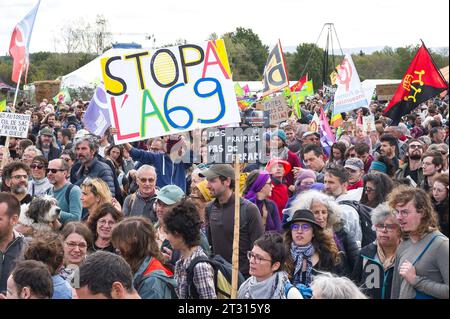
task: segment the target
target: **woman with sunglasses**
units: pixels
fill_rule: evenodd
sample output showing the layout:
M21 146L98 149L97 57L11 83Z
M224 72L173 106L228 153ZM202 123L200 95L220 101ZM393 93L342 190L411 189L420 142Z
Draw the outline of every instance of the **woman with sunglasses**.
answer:
M46 194L48 190L53 186L49 181L46 176L46 172L48 164L47 159L43 156L35 156L30 166L32 179L29 182L28 194L29 194L33 197L39 197Z
M64 265L59 274L67 281L71 282L79 265L85 260L87 254L87 250L92 244L92 234L87 226L80 222L68 222L61 231L62 238L64 243Z
M374 172L363 176L363 193L361 199L361 203L367 206L374 208L380 204L386 201L388 194L393 190L394 184L391 178L385 174L380 172Z
M286 271L292 284L302 284L309 287L312 281L312 277L322 271L332 272L339 275L347 273L338 249L330 233L325 231L321 225L316 221L313 213L309 210L304 210L297 210L283 227L285 229L284 238L284 247L287 252L287 258L285 264Z
M249 261L249 271L250 277L240 286L237 297L239 299L286 299L285 289L289 281L288 274L282 269L286 259L286 254L283 245L283 239L281 235L276 233L266 233L255 241L252 251L247 251L247 257Z
M112 232L116 224L122 220L123 216L122 212L118 210L110 203L106 203L101 205L98 210L89 216L87 223L88 228L90 229L93 235L93 244L89 248L89 252L94 252L100 250L107 251L115 253L116 251L111 242L111 238Z
M104 204L113 202L113 198L111 194L110 190L108 186L103 180L96 178L92 179L88 177L83 182L81 185L81 201L83 209L83 213L81 217L82 221L86 221L90 215L93 215L99 207Z
M376 241L362 248L352 275L353 280L358 284L366 295L373 299L390 299L396 252L401 240L401 230L394 211L385 204L381 204L372 211L371 219L375 229L377 238Z
M270 174L265 171L259 171L255 170L249 174L246 180L244 192L244 198L249 200L257 206L262 217L265 231L274 231L281 232L281 225L280 216L276 203L269 199L272 194L273 185L272 184Z

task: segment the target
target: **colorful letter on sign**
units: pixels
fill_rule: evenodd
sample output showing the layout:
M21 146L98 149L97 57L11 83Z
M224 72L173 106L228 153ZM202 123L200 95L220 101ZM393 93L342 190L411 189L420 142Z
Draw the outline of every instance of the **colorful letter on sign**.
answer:
M223 40L219 39L199 45L187 44L176 47L164 48L153 51L136 51L125 55L102 58L101 64L103 77L112 126L116 128L115 142L118 144L146 139L153 137L189 131L199 128L205 128L224 125L241 121L226 51Z

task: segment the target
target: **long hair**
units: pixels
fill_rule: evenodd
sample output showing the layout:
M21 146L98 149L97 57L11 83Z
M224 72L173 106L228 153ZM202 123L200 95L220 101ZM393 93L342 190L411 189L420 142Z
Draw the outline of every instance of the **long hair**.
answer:
M340 262L339 250L332 236L329 232L322 229L316 225L312 224L314 236L312 242L315 251L319 256L319 267L325 267L328 269L320 269L323 270L328 270L329 272L328 266L332 267L338 265ZM291 250L291 245L293 241L292 236L292 232L290 228L284 232L284 247L287 256L284 269L288 274L290 281L292 278L294 273L295 267L295 262L292 257ZM326 262L330 262L331 265L327 265Z
M141 216L133 216L123 220L117 224L112 233L111 242L115 248L119 249L121 255L128 263L135 274L146 257L153 257L162 262L163 261L161 252L156 241L156 231L155 229L148 219Z
M112 201L112 195L108 185L101 179L97 178L91 178L87 177L83 182L81 185L81 189L87 189L95 195L93 196L98 196L99 198L99 202L97 206L97 209L104 204L113 202Z
M109 214L111 214L112 217L116 223L120 222L123 218L123 213L115 208L111 203L106 203L102 205L94 212L95 213L90 214L86 223L86 224L91 231L94 237L94 241L97 240L98 236L97 229L97 224L99 219Z
M391 192L394 187L394 184L391 178L387 175L381 172L373 172L363 176L364 190L361 199L361 203L373 208L386 201L387 195ZM366 187L368 182L374 183L374 187L375 197L373 201L369 201L366 191Z
M437 215L435 211L430 197L424 190L417 188L402 185L393 189L392 193L388 197L388 203L391 208L395 209L396 206L399 205L403 206L412 201L418 213L422 214L421 221L417 229L414 233L420 236L422 236L433 231L438 230Z
M440 216L443 222L448 223L449 217L449 174L445 173L440 173L435 175L433 179L433 183L438 182L442 184L446 187L447 191L447 195L446 198L443 203L444 209L443 208L444 213ZM432 194L432 189L430 195L434 204L437 204Z

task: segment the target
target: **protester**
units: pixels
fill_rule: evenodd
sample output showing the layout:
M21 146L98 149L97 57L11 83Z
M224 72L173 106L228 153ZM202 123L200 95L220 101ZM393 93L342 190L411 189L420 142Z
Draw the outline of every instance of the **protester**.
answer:
M202 224L201 226L201 230L204 235L207 236L206 211L206 207L213 199L211 193L207 187L208 181L204 180L191 188L191 193L189 197L193 202L196 207Z
M136 181L139 189L134 194L128 195L125 199L123 207L123 212L124 216L143 216L150 219L154 224L157 220L156 214L154 210L154 206L156 198L156 188L157 175L154 167L146 164L140 167L137 171Z
M118 210L110 203L104 203L97 208L93 213L89 215L86 225L90 230L93 235L93 241L92 245L88 249L89 252L94 252L99 250L108 251L113 253L117 252L111 243L111 235L115 225L123 219L122 212Z
M118 223L113 231L111 240L113 245L130 266L133 274L133 285L142 299L169 299L176 298L176 291L175 293L176 282L173 276L173 272L163 265L163 259L156 240L156 232L149 220L141 216L133 216L125 219Z
M80 281L79 286L76 290L79 299L140 299L139 295L133 286L133 275L130 266L122 257L112 253L103 251L97 251L87 257L85 261L80 265L79 272Z
M8 279L6 299L51 299L53 292L53 285L50 272L47 266L43 262L32 260L18 262Z
M366 174L368 173L372 163L374 159L372 155L370 153L370 146L364 143L360 143L355 145L354 150L356 153L358 158L362 160L364 164L364 171Z
M83 215L81 216L81 220L86 221L90 215L94 214L103 204L109 203L113 203L113 199L111 195L110 190L108 186L104 181L98 178L90 179L92 178L86 178L81 185L81 202L83 209Z
M258 208L262 217L264 228L265 226L265 231L274 231L281 232L281 226L280 215L276 203L269 199L267 199L271 196L273 188L269 172L264 171L253 171L248 175L244 191L244 198L255 204Z
M35 237L29 243L24 255L25 260L34 260L42 262L47 266L52 277L53 287L53 292L52 299L72 299L73 295L72 292L72 288L68 282L62 278L59 272L64 263L64 245L60 235L52 232L42 233Z
M273 152L272 156L288 162L291 167L300 167L300 161L296 154L288 149L287 145L288 145L286 134L283 130L275 130L271 135L271 141L275 144L275 148L271 150ZM292 171L286 173L285 178L286 184L288 187L294 184L294 176Z
M310 144L303 148L303 159L305 163L306 167L316 172L316 178L317 182L322 183L324 182L324 177L325 161L323 151L321 147L314 144Z
M361 203L365 205L373 208L377 207L381 203L385 202L388 195L392 190L394 188L394 184L391 178L385 174L380 172L375 172L364 175L363 180L364 184L363 193L361 199Z
M329 233L324 231L321 225L315 221L314 214L308 210L297 210L283 227L285 229L284 238L284 244L285 250L288 254L285 265L290 280L294 285L303 284L308 287L311 285L313 276L322 271L328 271L338 274L347 272L343 267L342 262L337 246Z
M384 156L388 158L391 162L393 166L393 170L395 173L398 169L399 167L398 148L399 150L398 143L398 139L396 139L393 135L387 134L385 134L380 137L380 141L381 143L379 151L381 156ZM376 161L379 161L378 157Z
M10 163L3 168L2 185L2 189L11 193L20 203L20 205L30 203L32 199L31 195L27 193L28 191L28 181L30 177L30 169L28 165L21 162L14 161Z
M64 160L68 165L68 170L70 173L71 168L76 160L76 156L72 149L64 149L61 154L60 159ZM68 174L68 178L70 177Z
M86 257L88 247L92 246L92 234L88 227L80 222L68 222L63 228L61 232L62 238L64 242L64 266L59 273L64 279L70 283L74 278L76 270Z
M388 199L389 206L396 210L397 218L403 233L408 236L400 245L397 250L391 296L392 299L427 299L434 298L449 299L449 243L448 238L438 231L438 226L435 213L430 198L425 191L414 187L400 186L393 190Z
M336 163L334 164L344 165L344 161L345 152L347 147L345 143L343 142L337 142L332 145L330 155L330 159L329 157L328 163Z
M289 282L288 274L283 270L286 257L283 245L283 239L281 235L273 233L265 233L263 236L256 240L251 251L246 252L250 264L249 273L251 277L246 280L239 288L237 299L286 299L285 289Z
M36 156L33 160L30 166L32 179L28 182L28 193L33 197L39 197L43 195L47 194L48 190L52 187L52 185L47 178L46 174L48 163L47 159L43 156Z
M271 194L269 197L269 199L276 203L277 208L281 219L283 209L285 208L289 198L289 191L287 186L284 180L285 175L291 170L290 164L286 161L276 158L272 158L266 165L265 170L270 174L270 178L272 183L272 187Z
M422 165L423 173L424 177L422 182L419 187L423 189L428 192L432 189L433 178L439 173L441 173L443 166L443 161L440 152L436 151L432 151L427 153L423 154L422 161Z
M390 299L391 293L393 275L395 271L394 266L396 256L396 252L401 240L402 233L394 211L385 204L381 204L372 211L372 223L376 231L377 239L376 241L362 248L356 265L354 268L352 278L359 285L366 295L373 299Z
M360 188L364 187L363 186L363 180L362 178L364 174L364 164L362 160L358 158L350 158L345 161L344 169L345 168L349 174L347 190L352 190Z
M38 140L36 143L36 147L41 151L43 156L49 161L54 159L59 158L61 151L58 147L54 133L53 129L50 127L44 127L39 131Z
M432 196L432 200L435 211L437 212L440 231L446 236L449 237L449 174L438 174L433 178Z
M220 255L231 264L232 260L232 247L234 230L235 200L234 187L235 181L234 170L229 164L216 164L199 174L208 180L208 188L215 199L206 207L206 219L208 226L208 240L211 246L213 253ZM245 199L240 198L239 206L241 216L240 221L239 262L239 271L247 278L249 274L249 265L246 253L253 247L253 242L263 234L264 230L262 219L257 206Z
M11 194L3 192L0 192L0 256L2 257L2 261L0 265L0 294L6 294L7 282L9 276L13 268L15 263L23 259L23 251L26 245L22 234L14 230L15 225L17 224L20 213L20 204L16 197Z
M316 275L313 280L311 285L312 291L312 299L368 299L358 288L351 280L345 277L337 277L330 274L324 274Z
M188 200L183 200L170 210L163 218L163 227L167 235L167 238L173 248L179 251L181 256L176 263L174 277L178 285L176 291L179 299L184 299L196 297L196 299L213 299L217 297L216 295L214 277L214 270L209 263L199 262L193 264L192 275L192 282L189 282L188 275L188 269L191 269L190 265L200 258L207 258L207 256L200 246L200 233L201 220L194 204Z

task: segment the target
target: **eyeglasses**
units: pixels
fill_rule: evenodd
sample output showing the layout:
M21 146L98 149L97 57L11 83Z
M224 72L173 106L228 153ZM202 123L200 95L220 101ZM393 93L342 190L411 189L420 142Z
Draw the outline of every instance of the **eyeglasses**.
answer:
M365 189L366 193L371 193L375 192L375 189L369 188L371 187L366 187Z
M34 169L43 169L45 166L41 164L33 164L29 166L31 167L29 168Z
M251 251L247 251L247 257L250 262L253 257L254 259L256 264L260 264L262 260L263 261L267 261L271 262L272 261L271 259L267 259L263 258L258 255L255 254Z
M422 146L417 144L416 144L409 145L409 148L414 149L420 149L421 147Z
M381 231L386 229L388 231L392 231L396 229L397 229L398 225L396 224L376 224L375 227L376 229Z
M10 177L14 178L13 179L17 180L24 179L28 179L28 175L15 175Z
M117 223L114 221L108 221L100 219L97 222L97 224L101 226L105 226L106 224L111 227Z
M148 183L153 183L155 182L155 178L139 178L139 180L143 183L150 182Z
M405 218L412 212L406 211L408 210L405 210L401 211L395 211L395 212L397 216L399 215L404 218Z
M60 159L62 159L66 162L72 161L70 160L72 159L63 157Z
M67 242L66 245L71 249L75 249L77 246L80 250L84 250L87 249L87 243L83 242L78 243L72 242Z
M50 168L52 169L48 169L49 174L51 172L53 174L57 174L55 173L62 171L66 171L63 169L56 169Z
M310 230L313 227L309 224L292 224L290 228L291 228L291 231L295 231L296 232L300 231L300 229L305 232Z

